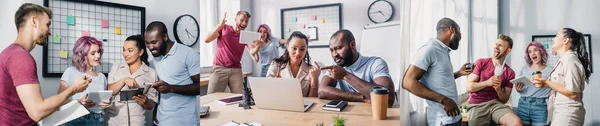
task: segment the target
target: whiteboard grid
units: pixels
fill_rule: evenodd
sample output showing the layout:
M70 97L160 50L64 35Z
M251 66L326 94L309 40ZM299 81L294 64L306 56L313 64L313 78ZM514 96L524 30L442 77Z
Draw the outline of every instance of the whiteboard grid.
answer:
M556 52L552 51L552 38L556 37L554 36L556 35L533 35L532 37L532 41L538 42L543 45L543 46L547 53L548 54L547 65L552 66L554 67L556 64L560 59L559 55ZM590 62L594 61L593 60L591 46L590 39L591 41L591 35L589 34L584 34L585 42L587 50L588 50L588 54L590 58ZM591 66L593 66L593 64L594 63L589 63L592 64ZM593 67L591 69L593 73Z
M78 38L82 37L82 31L85 30L89 32L91 36L103 42L104 51L102 55L100 66L95 67L96 71L106 74L110 71L112 64L124 62L122 55L122 45L125 39L129 36L143 33L145 22L145 8L141 7L111 3L99 1L86 1L64 0L44 0L45 6L53 10L53 15L52 24L50 28L52 34L48 39L48 45L44 47L44 62L43 75L46 77L60 77L65 70L71 66L73 53L72 49ZM75 25L67 25L67 16L75 16ZM68 59L60 58L60 51L65 49L68 53ZM102 28L102 19L108 20L108 28ZM56 34L60 36L60 43L55 43L53 38ZM116 34L115 28L120 27L120 35Z
M282 38L285 39L289 36L295 31L299 31L308 36L308 27L317 27L318 33L318 40L314 41L311 41L309 47L328 47L329 42L329 38L332 34L341 29L342 25L341 16L341 6L340 2L335 4L331 4L321 5L302 7L293 8L281 9L282 26L281 28ZM313 15L316 16L316 20L311 19ZM309 36L313 39L317 38L316 36ZM323 19L324 23L320 21ZM306 27L301 27L304 25Z

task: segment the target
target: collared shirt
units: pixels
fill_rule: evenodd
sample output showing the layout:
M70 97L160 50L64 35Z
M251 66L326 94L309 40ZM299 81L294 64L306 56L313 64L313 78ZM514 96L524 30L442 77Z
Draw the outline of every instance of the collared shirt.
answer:
M419 81L425 85L428 88L433 91L443 95L451 99L456 103L457 108L460 108L458 104L458 94L456 85L454 75L453 69L449 53L451 49L439 40L435 39L430 39L429 41L419 48L417 53L411 64L425 71L423 75ZM452 124L460 120L462 118L459 116L453 116L455 117L448 116L442 107L443 106L436 101L427 100L428 107L427 108L427 115L428 125L433 126L437 126L441 124Z
M388 68L387 64L384 60L379 57L373 57L363 56L359 54L357 61L353 64L347 67L344 67L345 70L350 73L365 81L370 83L374 83L374 79L380 77L390 77ZM347 82L344 80L337 80L337 84L336 88L337 88L345 92L352 92L359 93L358 91ZM325 75L330 75L327 71Z
M157 72L159 79L171 85L188 85L193 83L191 76L196 75L200 73L200 64L199 53L195 51L191 48L175 42L168 54L154 58L155 68ZM158 107L157 116L160 125L174 126L177 125L199 125L198 102L196 96L190 96L174 93L161 93Z
M113 103L110 107L105 110L108 118L108 124L118 126L131 124L132 125L146 125L146 115L152 115L151 111L145 109L134 101L127 101L130 103L120 102L120 93L114 97ZM157 73L154 69L149 67L144 63L132 74L130 72L130 67L125 62L120 64L114 64L112 67L108 77L108 83L111 84L119 81L124 78L129 77L134 79L138 85L138 87L144 87L144 83L153 83L158 81ZM147 98L153 102L158 102L158 92L154 88L150 88L147 94L146 93ZM124 86L121 90L125 90L130 89L128 86ZM151 118L153 116L147 116Z
M270 65L268 72L266 77L276 77L278 72L281 78L296 78L300 80L303 94L304 98L309 96L310 86L311 81L310 80L309 71L310 71L312 67L308 64L306 62L302 62L302 63L296 77L294 77L292 73L290 68L289 63L282 64L276 63L274 60Z
M98 72L98 76L92 76L86 73L82 72L78 70L74 67L68 67L63 74L59 80L64 81L69 85L67 86L71 86L76 79L83 76L91 76L92 81L88 84L88 88L82 92L74 94L71 98L71 99L75 100L81 98L90 92L100 91L104 91L107 90L107 80L106 76L102 73ZM89 111L97 113L102 113L104 109L100 108L99 103L96 103L96 105L90 108L88 108Z
M272 61L273 59L278 57L279 55L279 50L278 48L280 44L279 43L280 39L279 38L271 37L268 41L264 46L260 47L258 54L260 59L260 61L259 61L262 66L269 65Z

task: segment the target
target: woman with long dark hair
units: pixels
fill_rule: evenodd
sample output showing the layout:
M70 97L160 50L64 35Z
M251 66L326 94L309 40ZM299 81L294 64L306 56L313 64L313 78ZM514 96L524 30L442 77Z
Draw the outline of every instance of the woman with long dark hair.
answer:
M585 43L585 39L582 33L570 28L564 28L555 35L557 36L551 40L553 41L552 50L557 52L560 57L560 59L550 74L550 76L547 80L542 78L537 78L533 80L533 84L541 84L546 87L550 87L554 91L551 91L549 99L549 118L552 126L569 126L574 125L579 126L583 125L585 117L585 109L582 100L585 83L588 82L591 74L591 67L590 60Z
M320 70L319 66L315 62L315 66L310 64L310 57L308 53L308 40L307 36L298 31L294 31L288 38L286 46L286 50L282 56L273 60L269 68L268 73L266 77L287 78L298 78L301 82L302 91L304 97L317 97L318 87L318 78L320 74Z
M113 126L129 125L136 126L151 125L151 122L146 123L150 116L146 116L152 113L146 110L152 110L158 100L158 93L154 88L150 88L147 94L140 94L131 98L135 100L125 101L120 99L120 91L124 90L141 88L145 86L144 83L152 83L158 81L156 70L148 66L148 55L145 42L141 35L131 35L123 42L122 53L125 63L115 64L114 63L108 76L108 89L113 91L113 95L116 102L106 109L108 125Z

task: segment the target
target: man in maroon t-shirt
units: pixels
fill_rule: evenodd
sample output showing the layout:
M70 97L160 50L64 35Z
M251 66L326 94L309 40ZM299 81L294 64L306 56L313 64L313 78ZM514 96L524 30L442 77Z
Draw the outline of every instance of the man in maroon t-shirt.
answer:
M74 81L73 85L64 91L54 96L49 97L45 99L42 97L41 90L37 74L37 70L35 61L33 57L29 52L34 48L36 44L43 46L47 45L47 39L50 34L49 29L52 12L49 8L30 3L24 3L17 11L15 15L15 23L17 28L18 34L14 43L5 48L0 54L0 126L10 125L29 126L34 125L38 122L58 109L63 104L74 94L85 90L91 80L87 77L82 77Z
M511 52L513 43L512 39L508 36L500 34L493 50L493 56L490 58L485 58L476 60L472 74L468 76L467 91L470 92L468 103L469 119L468 124L474 126L489 125L491 120L500 125L522 125L519 118L512 110L509 106L505 105L509 98L512 90L513 84L509 81L515 78L515 72L507 65L505 63L506 56Z
M225 14L221 23L217 25L215 29L206 36L208 36L205 40L206 43L209 43L217 39L217 47L216 54L214 59L213 70L210 77L209 82L207 93L208 94L216 92L224 92L226 87L229 86L231 93L241 93L242 89L242 85L243 77L242 79L241 59L243 54L244 48L248 45L239 43L240 35L240 31L244 30L247 26L249 20L251 16L247 11L238 11L235 19L236 25L232 26L224 24L226 23L227 12Z

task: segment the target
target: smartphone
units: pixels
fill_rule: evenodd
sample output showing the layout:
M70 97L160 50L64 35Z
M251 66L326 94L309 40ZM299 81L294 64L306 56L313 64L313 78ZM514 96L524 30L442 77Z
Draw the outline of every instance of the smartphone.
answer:
M326 104L327 107L336 107L342 103L342 101L340 100L333 100Z
M472 72L473 68L473 64L471 63L470 63L466 66L465 71L468 72Z
M200 117L203 117L209 114L209 112L210 106L201 106L200 109Z

